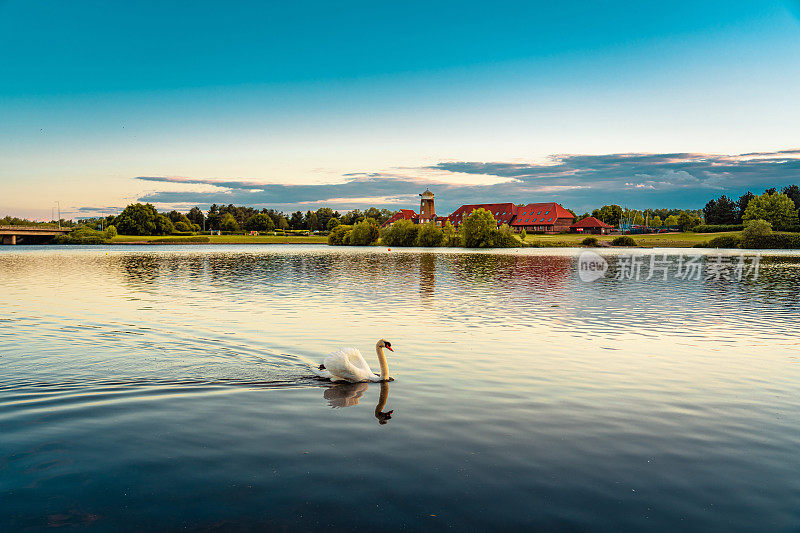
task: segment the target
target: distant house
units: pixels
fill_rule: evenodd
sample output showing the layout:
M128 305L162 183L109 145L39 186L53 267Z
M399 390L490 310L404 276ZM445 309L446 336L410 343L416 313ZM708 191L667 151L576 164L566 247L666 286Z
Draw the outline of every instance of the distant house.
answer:
M520 207L516 207L516 216L511 225L515 231L539 231L547 233L556 233L569 231L574 221L574 216L562 206L555 202L547 202L545 203L533 203Z
M400 220L411 220L415 222L418 217L417 213L412 210L408 209L401 209L394 215L381 225L384 227L390 226L396 222Z
M609 234L614 227L594 217L587 217L570 226L570 232L574 233L597 234Z
M498 227L504 224L511 224L517 212L518 208L514 203L498 203L496 204L470 204L461 206L448 217L449 221L457 228L474 210L480 209L484 209L490 212L494 217L497 222Z
M419 214L412 210L408 209L402 209L397 213L383 223L381 227L387 227L401 220L410 220L415 224L424 224L432 222L439 226L443 225L448 217L440 217L435 214L434 195L427 187L425 192L419 194L420 198L420 212Z
M381 227L387 227L401 220L410 220L415 224L434 223L438 226L444 226L448 221L457 229L471 213L478 209L483 209L491 213L495 220L498 228L504 224L508 224L512 229L518 232L523 230L550 233L568 232L574 221L574 216L562 206L556 202L534 203L521 207L511 202L499 203L469 204L460 207L447 217L436 216L434 205L434 194L427 188L420 196L420 213L407 209L402 209L384 223Z

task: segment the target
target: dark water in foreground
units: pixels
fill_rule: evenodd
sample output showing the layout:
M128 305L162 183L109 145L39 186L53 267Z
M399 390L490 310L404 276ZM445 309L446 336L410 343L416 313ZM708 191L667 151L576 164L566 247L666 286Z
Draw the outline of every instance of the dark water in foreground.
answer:
M464 530L559 529L588 530L797 530L800 526L800 377L797 325L800 308L800 257L788 254L762 258L758 280L603 279L587 284L576 276L577 250L529 250L495 253L461 253L289 246L0 248L0 530L36 530L60 526L69 530L216 529ZM373 345L380 336L392 341L389 364L394 383L332 387L311 377L306 361L318 361L338 345L354 345L377 367Z

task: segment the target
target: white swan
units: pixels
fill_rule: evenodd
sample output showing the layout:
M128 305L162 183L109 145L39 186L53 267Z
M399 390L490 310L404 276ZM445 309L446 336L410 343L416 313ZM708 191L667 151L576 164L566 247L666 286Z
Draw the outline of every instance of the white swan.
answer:
M388 366L383 352L383 348L393 351L390 341L381 338L376 345L376 351L381 370L380 376L374 374L358 349L350 347L341 349L328 355L318 369L314 369L315 374L320 377L329 379L333 381L364 382L377 382L392 381L388 374Z

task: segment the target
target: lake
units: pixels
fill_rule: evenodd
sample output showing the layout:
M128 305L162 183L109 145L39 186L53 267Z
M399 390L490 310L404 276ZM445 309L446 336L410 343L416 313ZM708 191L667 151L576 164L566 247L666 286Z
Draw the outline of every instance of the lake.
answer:
M609 271L594 281L581 279L581 249L521 249L505 251L438 250L265 245L201 246L0 247L0 530L63 528L81 530L419 530L797 530L800 526L800 336L800 254L776 251L744 258L747 269L735 271L739 255L720 256L716 250L662 250L656 263L645 249L639 272L628 250L596 250ZM384 336L396 350L387 353L392 383L332 384L316 380L309 368L339 346L356 346L376 370L375 342ZM691 254L699 254L691 263L706 268L699 277L681 276ZM665 268L648 279L648 267L660 264Z

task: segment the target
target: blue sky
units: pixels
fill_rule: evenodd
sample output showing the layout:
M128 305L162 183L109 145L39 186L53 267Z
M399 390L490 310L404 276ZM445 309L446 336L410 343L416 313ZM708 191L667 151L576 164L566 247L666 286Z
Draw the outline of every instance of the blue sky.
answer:
M136 2L125 5L96 1L0 0L0 215L48 216L55 200L70 214L111 213L132 201L149 200L164 209L232 202L294 210L328 205L341 209L366 206L415 207L418 192L428 185L437 192L438 211L448 212L462 203L495 200L526 202L556 200L578 211L615 201L634 207L701 207L710 197L800 182L800 103L800 30L798 1L633 3L629 2L303 2Z

